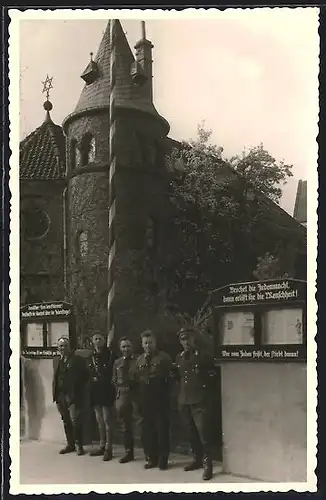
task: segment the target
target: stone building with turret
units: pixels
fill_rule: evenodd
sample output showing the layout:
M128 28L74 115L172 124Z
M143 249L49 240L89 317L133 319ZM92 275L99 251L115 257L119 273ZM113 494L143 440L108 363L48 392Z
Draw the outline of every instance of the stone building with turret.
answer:
M81 340L95 330L107 331L108 269L109 117L110 85L110 22L108 24L97 53L90 61L81 76L85 83L76 107L65 119L61 127L53 123L50 114L53 105L48 101L44 104L46 115L44 122L20 143L21 249L21 304L64 299L75 307L77 336ZM117 21L116 44L116 216L116 282L115 319L117 336L128 335L136 338L142 329L151 328L163 336L177 327L173 315L160 307L160 296L163 286L159 278L158 267L160 256L174 251L181 243L172 220L177 216L169 200L169 176L165 166L165 154L172 140L168 138L169 124L157 111L153 102L152 82L152 43L146 39L144 27L142 39L135 45L135 56L130 48L120 23ZM285 227L298 224L280 209L274 207L275 216Z

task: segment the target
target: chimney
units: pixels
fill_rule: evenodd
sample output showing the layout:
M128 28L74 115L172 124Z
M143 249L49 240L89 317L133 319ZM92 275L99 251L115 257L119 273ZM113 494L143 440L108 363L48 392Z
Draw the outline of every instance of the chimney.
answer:
M141 21L142 31L142 37L140 41L139 40L135 46L136 52L135 57L136 61L142 69L147 79L143 86L145 89L145 94L148 99L152 102L153 98L152 77L152 50L153 46L151 42L146 39L145 21Z

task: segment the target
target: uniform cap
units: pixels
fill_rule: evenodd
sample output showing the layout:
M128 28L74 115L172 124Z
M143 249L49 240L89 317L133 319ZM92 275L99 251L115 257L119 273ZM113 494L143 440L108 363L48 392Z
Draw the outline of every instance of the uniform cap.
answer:
M180 341L182 338L186 338L195 334L194 329L190 327L188 328L183 327L183 328L180 329L177 335Z
M65 344L69 344L69 338L66 336L61 336L58 340L57 342L58 344L62 342L67 343Z

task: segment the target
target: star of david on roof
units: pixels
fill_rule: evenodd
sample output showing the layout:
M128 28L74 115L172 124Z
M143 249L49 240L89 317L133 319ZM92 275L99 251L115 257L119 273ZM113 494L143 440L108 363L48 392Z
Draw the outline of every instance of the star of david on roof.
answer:
M43 86L43 93L46 93L46 97L48 101L49 99L50 89L54 88L52 83L53 77L49 78L48 74L44 82L42 82Z

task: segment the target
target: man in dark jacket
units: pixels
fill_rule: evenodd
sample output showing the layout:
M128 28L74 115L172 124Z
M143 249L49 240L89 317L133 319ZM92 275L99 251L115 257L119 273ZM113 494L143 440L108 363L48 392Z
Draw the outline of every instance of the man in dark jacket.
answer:
M56 404L62 419L67 443L65 447L60 451L60 455L72 452L76 450L78 455L84 455L83 444L82 419L82 410L85 386L87 379L87 374L85 365L83 359L72 352L69 347L69 338L63 337L58 340L58 351L60 356L54 358L53 363L54 368L53 381L53 400Z
M138 391L139 411L141 419L141 430L143 447L146 458L145 468L148 469L158 466L162 471L168 469L169 443L169 391L170 387L169 382L169 376L171 371L172 363L170 356L166 353L157 349L156 338L152 331L147 330L141 334L142 346L145 352L140 355L136 361L133 373L134 380L138 385Z
M131 373L136 360L133 355L132 344L130 340L126 337L120 338L120 349L122 356L115 361L113 369L113 381L116 388L116 400L115 404L117 417L121 424L122 428L125 451L125 455L118 461L121 463L127 463L134 460L134 446L132 422L133 420L134 388L130 376Z
M185 467L186 472L198 469L204 466L203 480L208 480L212 478L212 465L211 440L209 422L209 403L212 396L211 381L211 377L214 373L214 362L213 357L201 350L196 349L195 342L195 332L190 329L181 329L178 334L183 350L176 358L176 363L180 381L179 404L179 410L188 434L194 459L192 462Z

